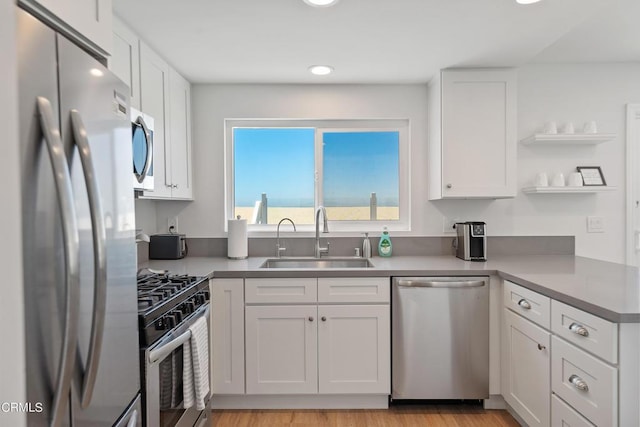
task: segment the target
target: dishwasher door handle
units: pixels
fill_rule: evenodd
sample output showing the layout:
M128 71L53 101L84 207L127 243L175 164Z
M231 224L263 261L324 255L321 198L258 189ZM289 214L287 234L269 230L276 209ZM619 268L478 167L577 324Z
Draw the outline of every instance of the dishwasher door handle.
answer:
M411 279L401 279L396 282L399 287L416 288L470 288L481 287L485 285L485 281L481 280L468 280L446 281Z

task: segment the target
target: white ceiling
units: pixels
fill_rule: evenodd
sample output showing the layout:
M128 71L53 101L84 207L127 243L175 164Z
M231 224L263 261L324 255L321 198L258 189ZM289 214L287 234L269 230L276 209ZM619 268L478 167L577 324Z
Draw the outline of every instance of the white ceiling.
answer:
M282 83L402 83L427 82L440 68L474 66L517 66L530 62L617 62L640 61L640 25L636 22L640 16L640 0L543 0L535 5L521 6L512 0L341 0L333 7L313 8L298 0L113 0L114 12L189 80L196 83L217 82ZM336 68L333 75L320 77L311 75L306 69L313 64L327 64Z

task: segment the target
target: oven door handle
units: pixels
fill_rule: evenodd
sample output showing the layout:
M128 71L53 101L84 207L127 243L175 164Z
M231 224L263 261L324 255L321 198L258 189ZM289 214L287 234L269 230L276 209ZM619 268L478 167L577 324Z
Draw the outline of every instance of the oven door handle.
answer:
M172 340L168 343L160 347L149 352L149 363L153 364L160 360L165 358L177 348L181 346L191 338L191 332L192 331L188 330Z
M201 314L193 318L188 325L185 325L186 330L182 333L168 342L160 346L149 351L148 356L148 360L150 364L154 364L159 361L165 358L176 349L181 346L191 338L191 332L189 328L195 321L201 317L206 317L209 313L209 306L207 305L205 309L201 313Z

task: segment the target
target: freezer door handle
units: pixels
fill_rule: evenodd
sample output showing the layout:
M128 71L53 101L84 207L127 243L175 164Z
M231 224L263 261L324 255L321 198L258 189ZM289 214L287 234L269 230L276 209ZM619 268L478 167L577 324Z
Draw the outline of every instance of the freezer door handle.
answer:
M106 310L107 280L106 242L106 231L100 193L89 143L87 137L87 132L80 113L75 109L70 112L73 137L74 142L78 148L78 152L81 160L89 204L92 227L94 266L94 294L92 322L87 363L82 382L81 403L81 408L87 408L90 404L95 384L103 339Z
M47 147L54 176L54 182L61 216L63 241L65 261L65 289L66 293L65 308L65 319L61 352L58 369L57 383L54 391L50 424L51 427L58 427L61 423L68 410L68 398L73 374L78 336L78 325L80 298L79 281L79 234L75 209L71 177L65 153L50 101L43 97L37 97L37 104L38 116L42 134Z
M445 281L418 279L401 279L396 282L399 287L414 288L468 288L481 287L485 285L485 281L481 280L467 280Z

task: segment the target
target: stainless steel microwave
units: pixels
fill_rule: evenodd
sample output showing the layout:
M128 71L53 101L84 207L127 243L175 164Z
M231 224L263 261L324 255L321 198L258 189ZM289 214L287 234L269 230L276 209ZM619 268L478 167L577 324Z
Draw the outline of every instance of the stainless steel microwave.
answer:
M132 138L133 160L133 171L134 189L142 191L154 191L153 161L153 137L154 121L152 117L131 107Z

